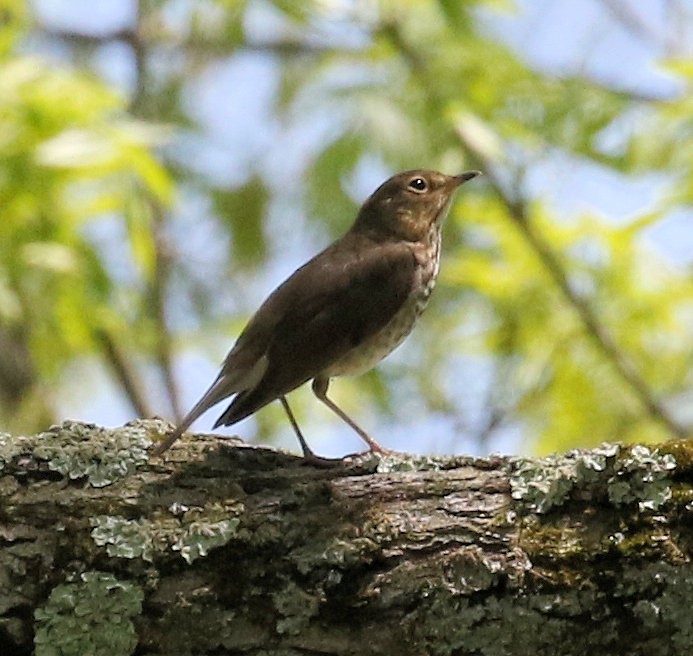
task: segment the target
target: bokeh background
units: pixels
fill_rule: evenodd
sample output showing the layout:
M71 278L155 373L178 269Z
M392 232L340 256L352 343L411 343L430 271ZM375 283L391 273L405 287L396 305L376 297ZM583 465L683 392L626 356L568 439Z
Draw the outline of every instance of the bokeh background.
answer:
M479 167L486 175L463 187L445 228L441 279L427 311L410 338L373 373L332 383L333 397L384 445L419 452L544 452L591 445L607 439L651 441L686 436L693 422L693 93L693 6L685 0L158 0L0 0L0 429L31 432L68 417L114 426L137 416L180 417L208 386L245 321L275 285L349 226L364 198L389 175L404 168L425 167L452 173ZM359 449L359 440L303 388L290 397L313 448L325 456ZM225 432L297 449L278 403ZM222 406L198 420L194 428L208 431Z

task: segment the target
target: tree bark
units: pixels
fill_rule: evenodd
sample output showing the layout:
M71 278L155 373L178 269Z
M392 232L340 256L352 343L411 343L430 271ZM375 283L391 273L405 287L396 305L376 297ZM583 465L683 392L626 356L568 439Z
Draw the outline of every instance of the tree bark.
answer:
M135 422L114 430L69 421L36 436L0 435L0 648L1 656L90 654L329 655L394 655L689 654L693 645L693 532L693 446L682 440L654 447L608 445L544 459L405 456L358 456L338 466L317 469L294 455L207 436L184 439L163 459L148 460L147 449L169 426L156 420Z

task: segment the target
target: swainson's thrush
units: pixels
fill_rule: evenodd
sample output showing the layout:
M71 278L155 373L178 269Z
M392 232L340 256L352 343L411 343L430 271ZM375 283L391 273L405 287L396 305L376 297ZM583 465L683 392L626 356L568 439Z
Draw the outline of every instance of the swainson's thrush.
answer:
M331 377L367 372L402 342L427 304L438 275L442 224L457 186L479 175L475 170L452 176L429 170L413 170L400 173L387 180L365 201L354 223L347 233L296 271L270 295L249 322L226 358L217 378L176 429L152 450L155 455L163 454L204 411L235 394L231 403L213 426L231 425L252 414L275 399L280 400L296 433L305 457L319 460L308 447L284 395L311 379L315 395L358 433L373 452L385 450L361 428L326 395Z

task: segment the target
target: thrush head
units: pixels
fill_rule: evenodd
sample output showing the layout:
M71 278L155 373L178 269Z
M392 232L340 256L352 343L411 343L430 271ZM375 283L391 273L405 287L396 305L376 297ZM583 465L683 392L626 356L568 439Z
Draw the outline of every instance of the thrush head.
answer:
M471 171L455 176L450 176L436 171L417 169L402 172L392 177L382 184L364 203L353 227L353 230L379 234L386 238L403 239L407 241L420 241L430 234L432 228L439 227L442 219L446 214L455 191L460 184L479 175L479 171Z

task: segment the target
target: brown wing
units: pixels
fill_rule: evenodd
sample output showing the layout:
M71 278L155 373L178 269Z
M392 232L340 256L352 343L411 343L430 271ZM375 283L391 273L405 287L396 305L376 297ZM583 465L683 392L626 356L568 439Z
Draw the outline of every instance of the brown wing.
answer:
M416 261L408 244L400 242L374 242L362 235L348 233L345 237L299 269L270 296L243 333L224 365L224 369L232 370L236 363L246 361L245 350L252 350L255 358L266 355L268 362L264 375L255 386L238 394L214 426L230 425L248 416L268 403L318 375L328 366L346 354L366 337L376 332L390 321L408 297L416 274ZM264 343L264 349L257 348Z

